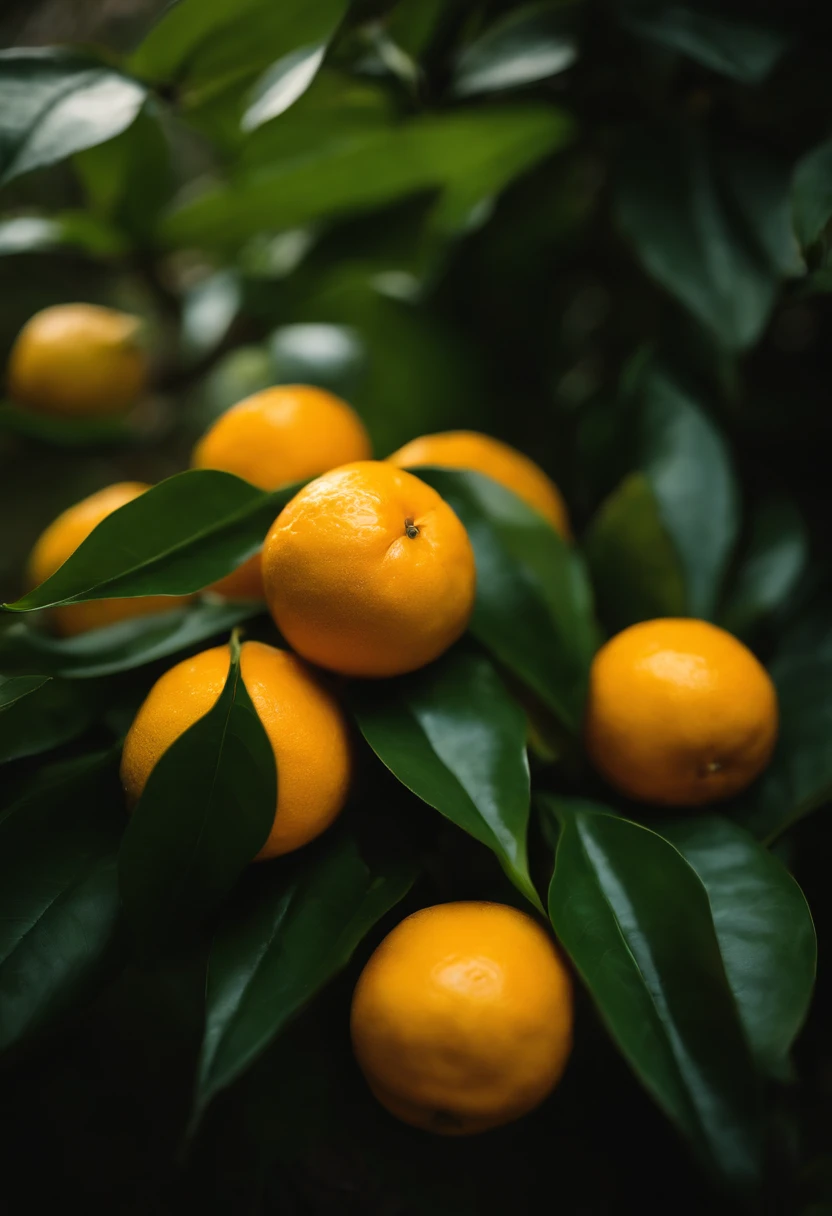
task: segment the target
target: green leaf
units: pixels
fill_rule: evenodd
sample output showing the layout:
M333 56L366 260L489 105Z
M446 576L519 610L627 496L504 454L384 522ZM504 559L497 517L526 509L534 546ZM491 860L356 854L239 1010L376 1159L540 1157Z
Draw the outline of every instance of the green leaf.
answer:
M210 603L206 602L162 614L135 618L68 638L56 638L19 621L0 633L0 664L7 670L37 671L74 679L97 677L134 669L195 645L219 634L227 634L229 629L263 611L263 603ZM36 676L31 678L43 680L44 676Z
M458 59L452 83L452 92L459 96L487 93L530 84L562 72L574 63L578 54L577 45L568 28L567 6L562 3L541 3L520 8L506 15L466 47Z
M685 592L684 577L677 553L660 516L655 495L644 473L634 473L627 477L601 506L592 521L585 538L585 549L602 619L612 633L636 622L666 616L680 616L685 614Z
M599 643L588 580L580 557L540 515L503 486L475 472L435 468L412 470L446 499L466 526L475 553L477 569L477 595L470 630L496 658L541 698L570 729L577 730L582 719L590 663Z
M249 98L248 106L241 121L243 131L251 131L285 112L310 86L321 65L326 49L326 43L316 43L300 47L284 56L268 69L256 83Z
M0 713L0 763L35 755L59 746L81 735L88 727L93 715L95 695L63 681L36 676L38 687L29 686L29 693L21 692L15 698L13 689L8 690L13 700L7 703ZM12 679L9 683L20 688L20 679Z
M643 15L636 13L626 15L624 24L638 34L671 50L676 51L717 72L749 85L757 84L765 79L790 45L792 39L783 32L726 15L702 11L678 5L660 7L657 11Z
M4 1050L40 1029L90 992L113 948L118 922L118 894L116 876L116 849L122 821L114 752L101 752L41 769L21 796L0 815L0 1050Z
M379 207L419 191L434 189L441 192L433 220L441 231L458 231L477 202L496 193L546 155L564 146L572 135L570 121L552 107L528 106L507 109L483 109L420 117L383 129L372 128L363 136L307 147L304 156L259 167L256 171L206 193L168 215L162 235L173 244L234 244L259 231L298 227L321 218Z
M783 1077L790 1048L805 1018L812 995L816 969L816 940L811 914L801 889L779 860L736 824L721 816L689 815L661 824L656 830L679 850L701 879L707 892L724 966L751 1049L762 1069L777 1077Z
M802 247L809 247L818 240L832 215L832 140L828 140L804 155L797 163L793 177L793 196L794 218L798 238Z
M805 525L798 509L790 499L779 497L765 500L758 505L753 515L751 533L747 548L734 578L728 599L722 614L722 620L727 630L746 638L764 620L779 609L795 589L808 564L809 550Z
M615 1041L643 1084L705 1162L737 1187L749 1187L758 1179L760 1164L759 1090L754 1067L724 969L705 887L678 851L659 835L592 804L553 798L546 803L560 823L555 869L549 894L549 912L555 931L576 965Z
M648 273L673 295L728 349L744 348L754 342L767 322L781 277L801 271L791 220L788 176L771 157L746 149L709 143L700 130L690 127L644 125L632 129L621 139L618 161L616 208L618 222Z
M257 870L225 915L214 939L208 967L206 998L206 1029L199 1060L195 1104L196 1120L213 1096L246 1070L293 1017L346 964L369 929L407 893L416 874L412 865L373 865L363 859L352 837L337 835L327 841L326 850Z
M228 679L214 707L184 732L159 759L132 814L119 854L119 882L125 911L141 942L156 945L186 936L226 897L243 870L266 841L274 821L278 789L274 753L241 676L239 643L232 637Z
M135 440L135 434L124 417L81 419L70 419L53 416L0 400L0 430L23 436L44 444L70 448L87 448L94 444L122 444Z
M174 189L169 146L159 120L158 108L146 103L130 127L108 142L80 153L75 157L75 166L84 188L91 211L144 244L148 243L160 212Z
M739 529L739 497L729 453L723 437L693 398L666 374L653 371L646 377L641 422L641 466L655 495L659 515L680 558L685 580L687 612L691 615L710 619L715 610L725 572Z
M14 603L2 605L9 611L23 612L86 600L129 596L189 594L206 587L234 569L258 551L273 520L299 487L295 485L264 493L234 475L213 470L192 470L171 476L106 517L49 579Z
M523 708L510 696L491 662L483 655L456 648L435 663L414 674L394 680L351 683L349 696L361 733L382 762L412 792L494 852L512 882L537 908L541 905L529 875L526 839L530 805L529 767L526 752L527 723Z
M17 216L0 223L0 255L4 256L14 254L53 249L62 243L61 225L56 219L39 216Z
M134 121L146 97L146 90L141 84L94 60L61 49L16 48L0 52L0 186L28 171L60 161L74 153L110 139L124 130Z
M0 675L0 712L6 710L20 700L41 688L49 680L50 676L38 675L10 676ZM0 638L0 642L5 641L5 634Z

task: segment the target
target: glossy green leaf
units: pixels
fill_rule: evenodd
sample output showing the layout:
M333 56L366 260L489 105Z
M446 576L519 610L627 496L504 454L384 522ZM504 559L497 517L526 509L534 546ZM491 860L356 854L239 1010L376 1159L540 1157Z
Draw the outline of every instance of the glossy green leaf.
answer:
M643 1084L699 1154L710 1166L739 1188L750 1187L758 1178L760 1163L759 1089L752 1059L725 972L705 887L678 851L656 833L591 804L560 799L546 803L560 822L555 868L549 894L549 912L555 931L577 967L614 1039Z
M37 688L30 685L28 693L22 693L5 706L0 713L0 763L36 755L61 745L81 735L87 728L92 718L95 698L95 690L83 690L63 680L45 679L41 675L19 679L33 678L39 681ZM13 678L11 683L20 687L19 680Z
M27 789L0 816L0 1050L5 1050L44 1026L90 992L115 942L119 911L116 872L116 849L123 824L114 753L98 753L41 769Z
M94 60L61 49L41 48L15 48L0 52L0 185L31 170L62 160L76 152L111 139L132 124L145 100L146 90L141 84Z
M739 497L729 453L724 439L697 402L668 375L654 370L645 379L641 423L641 466L654 493L660 517L680 559L684 576L687 611L690 615L707 618L713 615L739 528Z
M664 616L679 616L685 614L685 585L680 561L661 518L653 489L644 474L634 472L601 504L585 536L585 551L597 598L601 617L612 633L636 622Z
M324 43L313 43L289 52L268 69L253 87L248 106L241 121L243 130L251 131L285 112L309 87L322 63L326 48Z
M616 203L617 220L648 273L676 298L727 348L743 348L754 342L768 319L781 277L801 271L792 225L788 176L772 158L744 148L726 147L707 141L701 131L693 127L641 126L630 130L619 146Z
M12 676L0 675L0 712L4 711L20 700L41 688L49 679L49 675L30 675ZM5 641L5 634L0 636L0 643Z
M414 470L448 501L465 525L475 552L477 568L477 595L470 630L514 674L530 687L573 730L581 723L590 663L599 642L588 579L580 556L537 513L506 488L475 472L435 468Z
M134 122L116 138L77 154L74 163L87 197L89 207L92 213L144 244L149 241L161 209L168 201L173 188L173 180L169 145L160 122L158 108L146 103Z
M466 47L458 59L452 83L452 91L460 96L492 92L530 84L562 72L575 62L578 52L577 45L568 27L568 5L561 3L542 3L525 6L507 14Z
M54 219L37 216L26 216L22 215L0 222L0 256L52 249L62 244L62 232L60 223Z
M21 621L13 624L0 634L0 665L9 671L43 672L72 679L85 679L133 669L186 649L220 634L227 635L230 628L263 611L262 603L200 603L168 613L139 617L68 638L56 638ZM36 677L25 677L43 680L43 676Z
M248 1068L300 1009L346 964L369 929L405 895L415 878L415 868L405 864L385 865L364 861L353 838L336 834L320 849L300 859L257 869L226 913L214 939L208 967L206 998L206 1027L198 1068L194 1115L197 1119L211 1098Z
M458 230L479 200L493 195L544 156L564 146L572 135L569 120L557 109L525 106L508 109L482 109L416 118L388 128L373 128L363 137L308 147L303 157L260 167L256 172L208 192L170 213L162 234L174 244L201 243L224 245L240 241L259 231L297 227L326 217L379 207L419 191L434 189L441 192L433 220L442 231Z
M257 552L274 518L297 490L296 484L267 493L228 473L211 470L192 470L170 477L105 518L54 575L19 600L3 606L12 611L23 612L85 600L128 596L189 594L215 582Z
M125 911L140 941L156 945L186 936L220 903L266 840L273 824L278 791L274 752L241 677L239 643L232 636L230 665L225 687L211 710L183 733L156 762L129 823L119 855L119 882Z
M798 161L793 178L793 195L794 217L798 237L803 247L811 246L818 240L832 215L832 140L828 140L807 153Z
M762 501L755 510L749 542L735 576L722 615L724 626L742 638L753 632L756 626L779 609L795 589L807 566L809 554L808 539L804 522L795 504L787 498L773 498Z
M349 692L351 704L363 736L385 765L413 793L493 851L517 888L538 907L540 903L529 875L526 840L530 805L529 767L526 752L526 714L508 692L489 658L458 647L417 673L394 680L353 683Z
M677 848L697 873L707 892L724 966L751 1049L763 1070L782 1077L792 1042L803 1024L813 992L816 967L816 940L811 914L801 889L780 861L737 824L716 815L688 815L663 823L656 829Z
M676 51L715 71L749 85L760 83L771 71L788 48L791 40L787 34L769 27L744 21L731 15L704 11L676 4L660 7L646 14L635 13L626 17L625 24L636 33L671 50Z

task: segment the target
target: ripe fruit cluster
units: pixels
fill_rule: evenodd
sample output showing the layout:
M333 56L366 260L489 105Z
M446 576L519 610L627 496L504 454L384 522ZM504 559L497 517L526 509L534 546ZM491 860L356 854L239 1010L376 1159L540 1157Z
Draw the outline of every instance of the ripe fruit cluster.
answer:
M281 512L266 535L261 552L207 590L227 598L263 598L293 652L250 641L241 646L241 676L274 751L279 778L273 828L256 861L299 849L328 828L345 804L350 783L351 747L346 717L319 668L347 677L390 678L432 663L464 633L473 610L476 586L475 559L466 530L448 503L408 468L429 465L473 469L509 487L568 540L569 522L559 490L533 461L492 438L467 432L422 436L382 461L371 460L370 438L348 404L318 388L297 385L269 388L231 407L204 435L193 452L193 466L229 471L266 490L311 478ZM480 1131L514 1119L538 1104L560 1080L571 1046L572 1003L570 979L549 936L526 915L501 905L459 903L425 909L402 922L381 944L359 979L353 1003L352 1030L356 1055L374 1093L400 1119L448 1135ZM697 806L736 793L757 776L772 755L778 710L771 680L750 652L726 632L699 620L659 620L631 626L601 648L592 665L586 723L587 748L599 771L627 796L662 805ZM71 318L32 318L13 351L10 381L20 401L55 410L100 412L102 400L125 402L141 386L134 352L123 345L131 328L84 306L70 306ZM221 645L179 663L155 682L125 739L121 772L130 805L136 804L155 765L170 745L217 702L229 672L230 648ZM110 486L64 512L43 532L30 558L29 580L39 584L59 567L103 518L148 489L138 482ZM171 597L154 596L74 604L54 611L53 626L68 635L176 605ZM90 366L74 380L77 399L57 374L72 334L68 381L81 366L81 334L87 331Z

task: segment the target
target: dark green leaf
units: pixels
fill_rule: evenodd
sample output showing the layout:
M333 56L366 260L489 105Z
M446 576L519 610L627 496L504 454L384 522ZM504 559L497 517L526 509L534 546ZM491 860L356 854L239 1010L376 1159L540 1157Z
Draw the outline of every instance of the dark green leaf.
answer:
M132 123L145 100L146 90L137 82L91 59L58 49L17 48L0 52L0 185L30 170L57 162L76 152L111 139Z
M173 186L169 146L160 123L158 109L145 105L132 125L115 139L80 153L75 157L75 166L83 184L91 211L144 244L149 239L160 211L169 199Z
M40 754L80 736L91 722L95 692L83 690L64 681L51 679L45 681L38 675L40 686L19 697L5 707L0 715L0 763Z
M632 241L646 270L689 309L723 346L745 348L757 338L769 315L781 277L800 270L791 222L788 177L772 159L745 149L710 144L697 128L641 125L621 139L616 207L619 225Z
M645 380L641 427L641 466L653 491L661 520L679 555L685 581L688 614L709 619L714 611L739 527L739 499L726 442L697 402L666 374L652 371Z
M29 787L0 817L0 1051L43 1027L89 991L112 947L118 920L118 894L116 876L116 849L123 822L113 753L98 753L41 769Z
M832 215L832 140L828 140L803 156L796 166L793 179L793 194L794 216L798 238L804 248L812 245L818 240Z
M526 752L527 719L521 706L510 696L491 662L483 655L456 648L435 663L414 674L394 680L353 683L350 690L351 703L363 736L385 765L413 793L493 851L516 887L539 908L540 902L529 875L526 840L530 805L529 770Z
M239 644L232 638L229 672L226 684L213 708L187 730L159 757L126 830L119 857L119 880L124 909L140 940L157 945L187 935L218 905L265 842L273 824L277 797L275 755L240 674Z
M320 850L298 862L260 868L226 914L214 940L208 968L206 1026L198 1070L195 1112L197 1118L213 1096L247 1069L290 1020L347 962L367 931L406 894L416 874L413 867L400 864L392 866L371 865L363 859L353 838L335 835L322 855Z
M49 675L33 675L11 676L0 675L0 712L6 710L18 701L41 688L49 679ZM6 634L0 637L0 642L4 642Z
M757 84L766 77L788 48L791 40L785 33L760 25L749 23L728 15L701 11L679 5L662 6L652 13L627 15L624 23L635 32L671 50L679 52L713 70L746 84Z
M599 642L590 589L581 557L532 509L504 487L475 472L434 468L414 470L449 502L466 527L474 549L477 567L477 597L470 629L495 657L534 691L571 729L577 729L582 718L589 666Z
M625 479L601 506L591 523L585 539L586 554L603 621L613 633L635 622L665 616L679 616L685 613L685 586L680 561L660 516L654 492L644 474L634 473Z
M325 43L315 43L297 48L281 58L257 81L253 89L241 123L243 130L251 131L285 112L310 86L323 60L326 48Z
M215 582L258 551L273 520L299 487L289 486L267 493L228 473L211 470L192 470L172 476L105 518L54 575L24 597L3 607L19 613L84 600L129 596L189 594Z
M811 999L816 969L816 941L811 915L803 893L781 862L738 825L720 816L687 815L661 825L657 830L680 851L701 879L707 892L725 969L750 1046L762 1069L782 1077L791 1045L804 1020Z
M722 616L726 628L740 636L750 635L759 623L780 608L794 590L806 569L808 560L808 538L802 517L792 500L783 498L771 498L760 503L753 516L749 543L735 577Z
M94 419L70 419L53 416L0 400L0 430L27 437L44 444L70 448L84 448L96 444L121 444L133 441L135 436L126 419L121 417Z
M42 672L74 679L96 677L133 669L193 646L220 633L227 635L228 629L264 610L261 603L201 603L162 614L139 617L65 639L55 638L22 622L16 622L0 634L0 663L5 669Z
M568 26L566 15L569 6L562 3L542 3L527 6L509 13L464 49L457 63L452 85L453 92L460 96L491 92L530 84L561 72L572 65L577 57L577 46Z
M560 799L547 803L561 822L555 868L549 895L549 911L555 931L571 956L620 1049L644 1085L705 1161L736 1186L747 1187L757 1178L760 1164L759 1092L754 1067L724 968L704 885L675 848L653 832L590 804Z
M347 326L315 323L285 325L271 333L269 347L274 366L274 374L278 383L310 383L330 390L349 399L367 361L367 352L357 332Z
M163 233L173 243L233 244L260 231L296 227L320 218L378 207L419 191L434 189L441 191L433 221L441 231L457 231L480 200L493 195L544 156L564 146L571 136L570 122L558 109L527 106L500 110L480 110L422 117L382 130L373 127L364 137L308 147L303 157L274 164L199 197L170 214Z

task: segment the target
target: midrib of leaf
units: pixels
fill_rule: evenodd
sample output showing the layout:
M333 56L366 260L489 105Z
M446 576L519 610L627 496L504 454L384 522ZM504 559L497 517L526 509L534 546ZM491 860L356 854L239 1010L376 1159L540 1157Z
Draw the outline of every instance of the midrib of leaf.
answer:
M79 78L85 79L91 76L101 75L102 68L90 68L75 76L72 83L68 83L65 88L58 93L45 105L29 128L15 144L12 155L8 161L6 170L0 179L0 183L6 183L14 174L14 168L31 137L32 132L41 126L46 117L64 100L79 88L78 82Z

